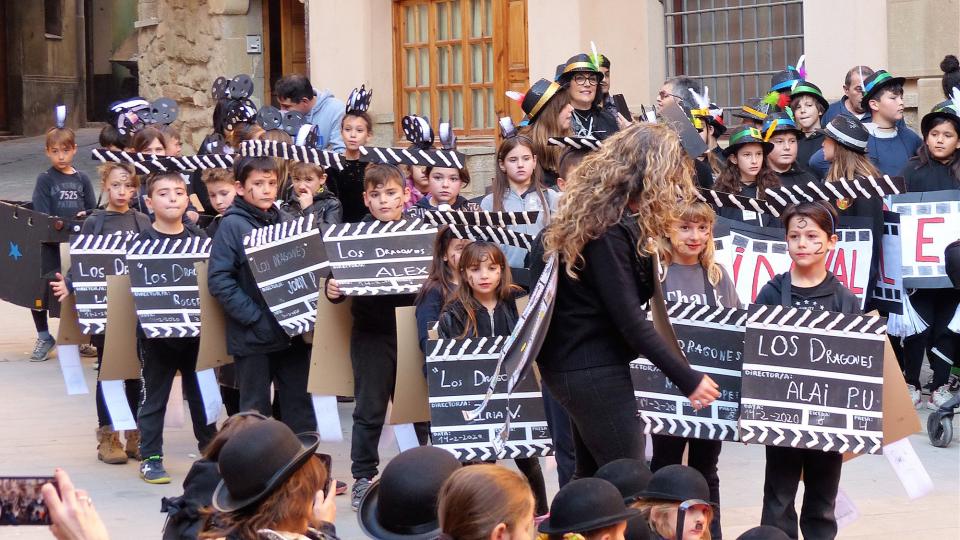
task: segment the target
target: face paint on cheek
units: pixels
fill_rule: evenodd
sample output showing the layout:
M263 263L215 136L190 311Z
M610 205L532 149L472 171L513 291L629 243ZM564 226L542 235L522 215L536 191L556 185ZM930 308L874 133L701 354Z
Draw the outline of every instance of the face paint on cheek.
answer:
M814 253L818 255L824 253L824 246L823 242L812 242L812 244L817 246L817 251Z

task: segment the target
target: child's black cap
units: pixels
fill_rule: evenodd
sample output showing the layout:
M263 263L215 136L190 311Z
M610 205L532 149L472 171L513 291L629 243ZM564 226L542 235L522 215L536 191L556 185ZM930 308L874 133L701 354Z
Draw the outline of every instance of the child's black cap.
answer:
M646 490L640 493L641 498L655 500L681 502L693 500L706 505L714 506L709 500L710 493L708 484L702 474L694 468L682 465L670 465L660 469L654 473Z
M550 517L540 524L538 531L547 534L582 533L608 527L640 515L639 510L626 507L620 494L615 486L608 481L598 478L584 478L571 481L558 491L550 506Z
M952 100L946 100L933 107L930 113L924 115L921 121L921 133L925 139L932 126L934 121L938 118L944 118L951 121L954 125L955 129L960 133L960 103ZM960 98L960 91L954 89L958 94Z
M650 469L642 460L623 458L608 463L598 469L594 476L608 481L614 485L620 492L625 504L630 505L639 498L641 492L646 489L652 476Z
M806 95L813 97L822 107L825 112L828 109L830 104L823 94L820 88L812 82L801 80L791 92L791 98Z
M886 71L881 69L866 78L863 82L863 96L861 102L861 107L865 110L869 110L869 101L877 97L883 88L892 85L903 85L906 79L902 77L895 77Z
M832 119L825 128L818 129L817 131L829 137L846 148L864 155L867 151L867 145L869 137L869 133L861 122L857 119L851 116L843 114L839 114Z
M732 116L759 122L763 122L767 115L775 112L776 108L768 104L763 102L761 98L748 98L745 103L740 109L736 109L731 112Z
M770 526L757 526L745 532L736 539L738 540L789 540L790 537L780 529Z
M531 86L524 95L520 104L522 109L529 119L529 123L534 123L545 105L553 98L561 88L560 84L546 79L540 79Z

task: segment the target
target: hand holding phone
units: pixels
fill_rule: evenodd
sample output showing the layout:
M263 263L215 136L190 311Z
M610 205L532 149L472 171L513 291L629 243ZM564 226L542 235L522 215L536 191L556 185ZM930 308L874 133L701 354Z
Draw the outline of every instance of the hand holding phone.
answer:
M55 483L47 483L42 486L41 491L48 509L51 521L50 531L59 540L109 540L109 535L105 526L95 509L92 500L87 492L81 489L75 489L69 477L65 471L57 469L54 476Z

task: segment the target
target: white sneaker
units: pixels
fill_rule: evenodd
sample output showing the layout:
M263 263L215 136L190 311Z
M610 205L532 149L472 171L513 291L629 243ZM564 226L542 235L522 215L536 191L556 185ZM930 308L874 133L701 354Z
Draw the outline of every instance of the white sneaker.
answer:
M937 410L945 403L953 398L953 395L950 393L948 385L944 385L932 391L930 399L927 403L927 408L931 410Z
M916 388L916 387L912 385L908 385L908 391L910 395L912 401L915 408L919 408L921 404L922 395L920 390Z

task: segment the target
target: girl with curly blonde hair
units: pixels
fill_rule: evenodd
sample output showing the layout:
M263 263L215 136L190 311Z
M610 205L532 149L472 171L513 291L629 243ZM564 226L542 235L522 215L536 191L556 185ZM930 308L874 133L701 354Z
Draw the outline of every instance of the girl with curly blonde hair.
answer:
M606 140L601 150L586 157L575 174L544 237L545 253L558 256L560 267L551 322L538 359L544 384L571 417L576 455L576 477L591 477L601 465L619 458L644 459L644 440L636 412L629 363L640 354L646 357L667 375L699 410L718 397L717 385L709 377L693 370L655 330L644 306L654 293L657 276L652 256L657 247L648 239L664 237L681 214L684 204L694 200L692 161L681 148L678 135L665 125L632 125Z

